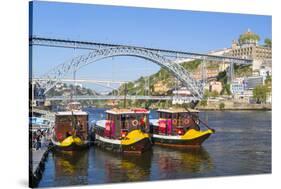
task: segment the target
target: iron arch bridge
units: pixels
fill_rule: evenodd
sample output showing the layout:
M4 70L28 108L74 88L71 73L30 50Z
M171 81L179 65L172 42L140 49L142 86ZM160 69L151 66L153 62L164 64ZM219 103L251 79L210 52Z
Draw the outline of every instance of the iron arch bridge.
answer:
M61 80L68 73L76 71L85 66L103 59L118 56L130 56L137 57L148 60L152 62L157 64L168 71L181 82L186 87L190 90L192 94L195 98L200 99L203 97L203 83L194 79L191 74L178 63L176 63L172 60L155 52L142 48L126 46L118 46L114 47L111 47L93 50L86 54L78 56L74 58L59 65L51 70L41 77L42 79L37 81L40 86L40 88L44 89L44 95Z
M61 81L64 76L70 72L74 72L82 67L94 62L107 58L117 56L133 56L148 60L157 64L171 73L186 87L190 90L194 98L200 99L203 97L204 77L206 77L205 64L207 61L211 61L229 64L228 71L228 75L231 82L233 74L233 64L244 65L251 65L253 60L234 57L217 55L195 53L171 50L160 49L116 44L99 43L88 41L78 41L67 39L63 39L47 38L35 36L31 36L29 39L29 44L32 51L32 46L36 45L39 46L80 49L91 50L91 52L74 58L59 65L51 70L41 77L36 82L40 87L40 91L42 88L42 93L46 94L56 83ZM193 79L192 75L180 65L180 63L189 60L196 60L194 59L203 60L202 69L202 80L200 81Z

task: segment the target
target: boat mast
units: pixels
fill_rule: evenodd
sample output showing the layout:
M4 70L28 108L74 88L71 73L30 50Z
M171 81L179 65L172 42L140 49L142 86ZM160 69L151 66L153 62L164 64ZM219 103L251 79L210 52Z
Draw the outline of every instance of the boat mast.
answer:
M124 108L126 108L126 98L128 90L127 89L127 83L125 83L124 97Z
M77 84L76 83L76 70L74 70L73 73L74 87L74 89L73 96L77 97L76 96L77 93L76 88Z
M74 87L74 92L73 96L75 96L76 98L77 93L76 88L77 84L76 83L76 67L74 67L73 73ZM76 44L75 42L74 49L74 58L76 55Z

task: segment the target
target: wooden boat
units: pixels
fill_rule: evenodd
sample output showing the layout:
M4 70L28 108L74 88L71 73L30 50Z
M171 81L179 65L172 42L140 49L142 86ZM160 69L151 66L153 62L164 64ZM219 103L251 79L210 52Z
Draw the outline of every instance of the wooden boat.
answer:
M152 139L153 143L160 145L167 146L179 147L183 148L188 147L197 147L201 145L210 135L214 133L215 130L209 129L202 131L200 127L199 111L194 109L172 108L169 109L160 109L156 112L158 112L158 119L150 120L150 132L152 135Z
M141 153L146 151L151 148L151 143L149 133L149 110L138 108L140 109L112 109L106 111L106 120L101 120L96 122L94 128L95 136L95 140L97 145L109 150L114 151L128 153Z
M51 139L56 149L65 150L76 150L86 148L89 146L88 135L88 113L81 110L78 103L70 103L68 109L68 111L58 112L55 115L55 125L53 130Z

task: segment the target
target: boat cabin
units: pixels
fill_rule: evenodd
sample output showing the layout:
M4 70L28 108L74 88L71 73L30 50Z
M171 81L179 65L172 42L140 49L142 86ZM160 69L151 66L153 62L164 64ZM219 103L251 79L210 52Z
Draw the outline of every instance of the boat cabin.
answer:
M137 130L139 129L145 132L149 132L149 111L145 109L141 108L137 108L133 109L115 109L107 110L106 113L106 118L105 122L101 128L101 125L97 124L97 131L99 135L109 138L114 139L119 139L126 136L126 134L133 130Z
M200 130L199 125L198 127L199 122L198 115L199 111L198 110L190 109L187 110L183 108L172 108L168 109L160 109L156 112L158 112L158 123L157 125L153 125L153 133L156 133L166 135L181 135L185 134L187 130L191 129Z
M88 136L88 114L87 112L79 111L67 111L63 112L57 112L55 115L55 133L56 139L60 142L61 142L66 138L70 136L74 136L74 135L78 137L82 140L87 140Z

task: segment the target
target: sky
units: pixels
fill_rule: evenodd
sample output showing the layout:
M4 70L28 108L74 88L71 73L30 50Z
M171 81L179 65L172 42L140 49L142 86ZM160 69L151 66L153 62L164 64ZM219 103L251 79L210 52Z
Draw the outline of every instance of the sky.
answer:
M174 10L141 8L114 6L107 6L84 4L45 2L35 1L33 5L33 21L32 25L33 31L32 35L44 37L51 37L76 40L82 40L106 43L113 43L183 51L191 52L204 53L213 50L231 47L232 40L236 39L249 28L260 36L262 45L265 38L272 38L272 20L271 16L206 12L191 11L183 10ZM156 72L160 69L159 66L152 63L146 60L132 57L117 57L102 60L89 65L83 68L77 72L77 78L86 79L97 79L106 80L110 79L122 81L135 80L142 76L146 76ZM57 65L71 59L73 57L90 52L85 50L43 47L35 46L33 50L32 64L33 68L33 75L36 77L45 73ZM103 90L100 86L89 85L97 90Z

